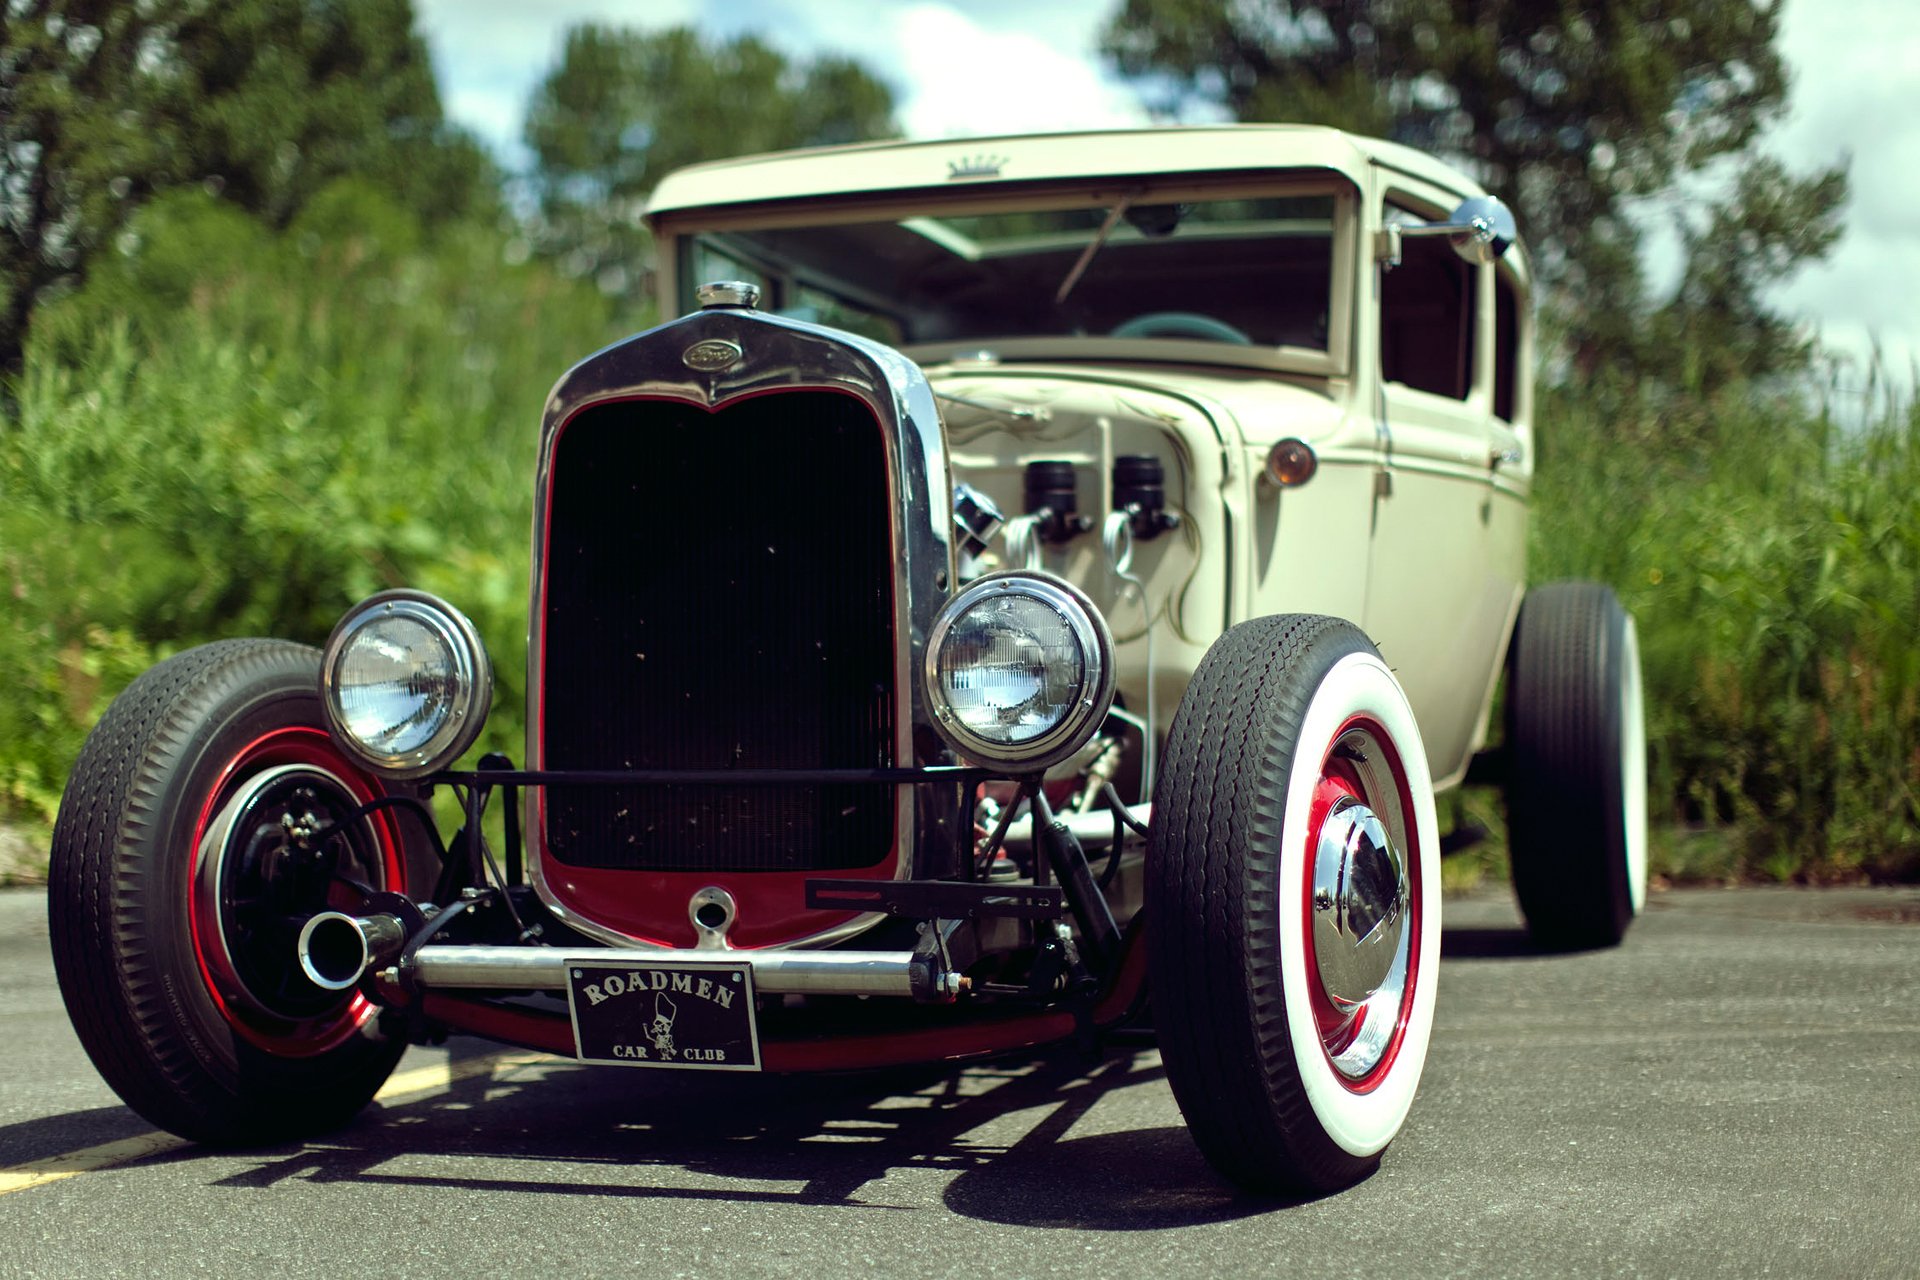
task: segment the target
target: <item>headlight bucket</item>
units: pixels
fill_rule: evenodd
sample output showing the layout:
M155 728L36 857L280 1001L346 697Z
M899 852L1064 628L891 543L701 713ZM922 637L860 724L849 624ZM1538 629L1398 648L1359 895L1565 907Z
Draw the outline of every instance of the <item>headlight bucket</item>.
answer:
M1098 730L1113 699L1115 677L1112 635L1098 609L1075 586L1051 575L1027 571L1009 571L983 576L951 599L939 612L928 638L924 676L926 698L941 736L964 760L1013 772L1038 772L1074 754Z
M470 747L484 725L492 694L492 669L476 628L463 614L433 594L411 590L390 590L373 595L351 609L335 627L322 654L322 700L330 732L340 745L377 773L400 779L416 778L448 766Z

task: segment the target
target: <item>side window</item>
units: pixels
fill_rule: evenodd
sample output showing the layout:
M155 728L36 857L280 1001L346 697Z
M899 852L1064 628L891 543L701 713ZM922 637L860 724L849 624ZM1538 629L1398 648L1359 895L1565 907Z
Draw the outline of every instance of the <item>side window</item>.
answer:
M1511 423L1517 411L1522 306L1517 283L1504 271L1496 271L1495 280L1494 375L1493 406L1496 417Z
M1386 380L1442 396L1464 400L1471 386L1474 354L1475 316L1475 267L1460 258L1443 236L1404 239L1401 263L1384 274L1380 323L1383 374ZM1414 226L1427 220L1398 206L1389 206L1386 220Z

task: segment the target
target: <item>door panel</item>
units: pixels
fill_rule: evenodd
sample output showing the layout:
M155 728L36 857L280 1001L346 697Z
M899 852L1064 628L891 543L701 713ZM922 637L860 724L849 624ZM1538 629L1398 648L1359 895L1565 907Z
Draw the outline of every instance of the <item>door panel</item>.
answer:
M1494 458L1512 439L1503 426L1497 443L1488 395L1491 375L1486 271L1463 262L1442 237L1404 239L1400 266L1376 275L1378 364L1381 374L1381 477L1374 496L1365 626L1405 689L1414 708L1436 782L1457 781L1478 742L1481 716L1515 598L1514 571L1493 554L1495 518ZM1417 221L1417 215L1389 206L1385 217Z

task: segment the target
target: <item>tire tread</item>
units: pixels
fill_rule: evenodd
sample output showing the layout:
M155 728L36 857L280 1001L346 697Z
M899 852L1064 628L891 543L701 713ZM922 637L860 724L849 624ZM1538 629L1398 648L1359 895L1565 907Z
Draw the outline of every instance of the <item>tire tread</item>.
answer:
M167 814L182 801L172 792L193 769L204 724L228 699L317 686L317 654L308 647L277 640L239 639L203 645L162 662L135 680L109 707L77 758L56 819L49 880L49 927L57 980L78 1037L106 1081L133 1110L166 1130L213 1145L251 1144L327 1131L352 1118L391 1070L405 1045L355 1040L316 1059L275 1059L237 1040L227 1045L210 1043L186 1007L195 994L178 988L165 939L156 937L156 897L169 893Z
M1632 915L1624 858L1619 770L1621 725L1616 694L1625 614L1610 588L1591 582L1557 582L1536 587L1527 594L1514 641L1507 699L1508 780L1506 786L1510 851L1515 894L1536 942L1556 950L1610 946L1620 942Z
M1277 918L1278 858L1249 855L1249 850L1277 850L1290 759L1276 759L1265 743L1294 740L1320 679L1340 656L1372 648L1351 623L1315 615L1279 615L1247 622L1223 634L1196 671L1162 754L1148 854L1152 985L1162 1055L1176 1096L1196 1143L1214 1166L1242 1185L1268 1192L1313 1194L1346 1186L1371 1172L1378 1157L1356 1158L1327 1140L1312 1112L1293 1059L1278 972L1276 931L1249 922Z

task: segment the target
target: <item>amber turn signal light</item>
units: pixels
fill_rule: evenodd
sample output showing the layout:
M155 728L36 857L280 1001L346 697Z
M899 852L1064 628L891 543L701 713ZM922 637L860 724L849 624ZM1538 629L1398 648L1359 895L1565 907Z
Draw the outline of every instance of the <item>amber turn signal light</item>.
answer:
M1268 477L1281 487L1296 487L1304 484L1313 477L1317 469L1317 458L1311 447L1298 438L1287 438L1275 444L1267 455L1266 470Z

